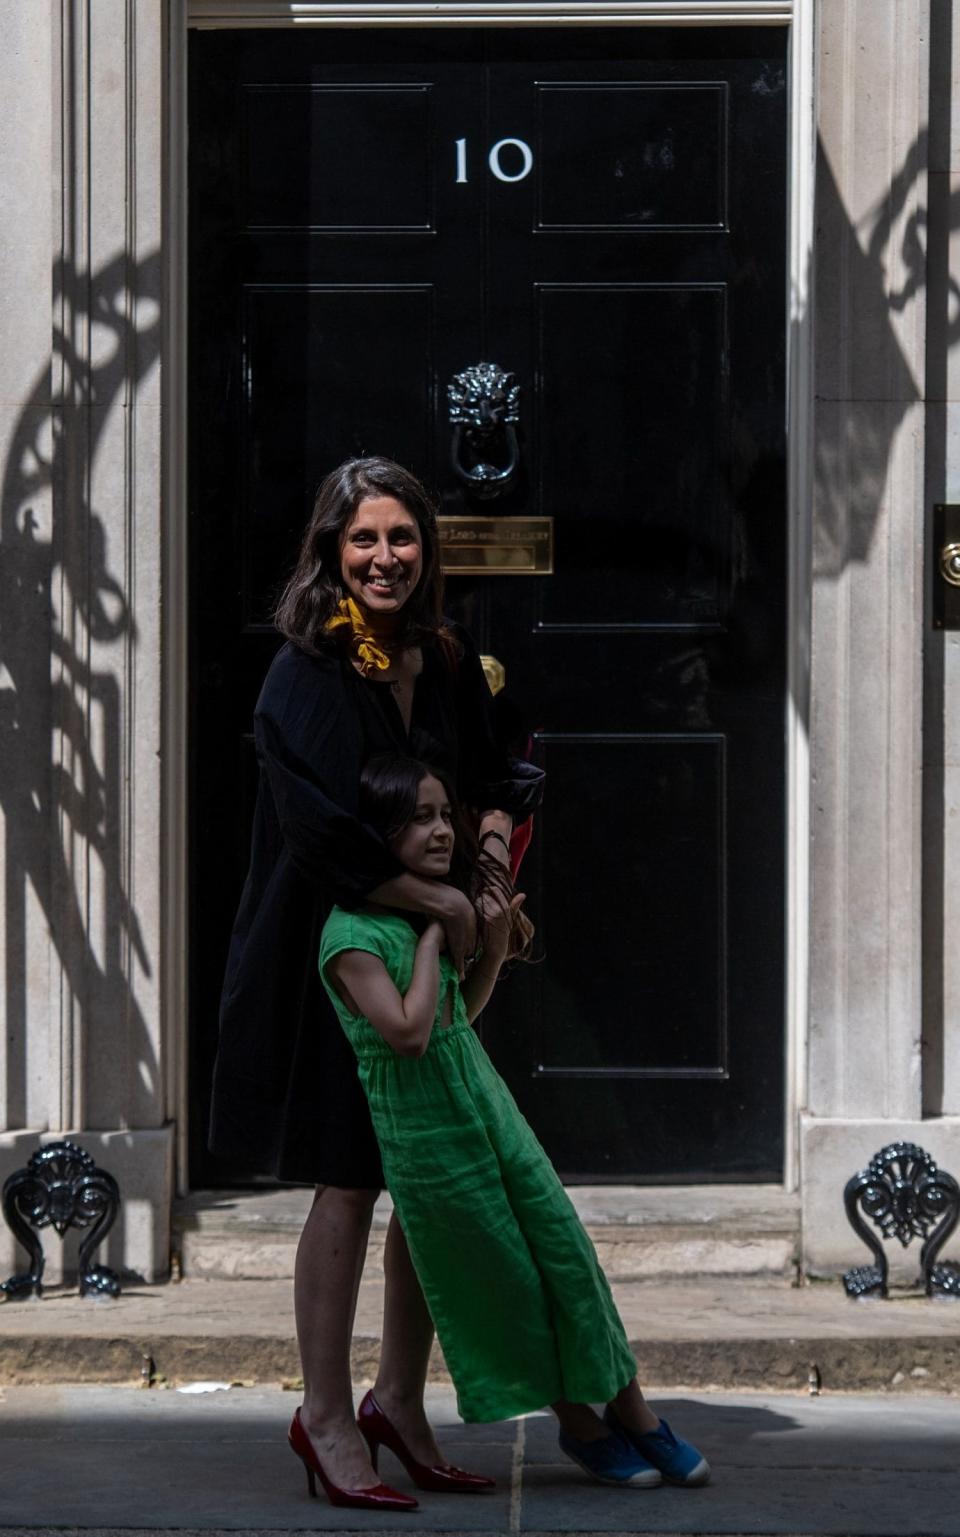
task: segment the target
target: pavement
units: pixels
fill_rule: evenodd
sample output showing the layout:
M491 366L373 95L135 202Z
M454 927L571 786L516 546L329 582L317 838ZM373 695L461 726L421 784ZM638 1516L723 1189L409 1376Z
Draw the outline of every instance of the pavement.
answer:
M299 1394L271 1386L198 1392L113 1386L6 1387L0 1396L0 1537L31 1533L83 1534L164 1533L288 1532L497 1534L682 1534L799 1537L956 1537L960 1530L960 1397L735 1393L650 1393L651 1401L712 1461L713 1482L702 1489L616 1490L591 1483L558 1453L553 1419L548 1413L490 1426L462 1426L449 1389L429 1388L428 1409L449 1457L497 1477L497 1491L481 1496L421 1495L420 1509L406 1518L347 1511L308 1498L305 1479L286 1446L285 1431ZM411 1487L400 1465L384 1452L383 1475L403 1490Z
M848 1299L838 1283L815 1283L796 1288L785 1281L730 1276L681 1280L612 1280L613 1292L639 1363L641 1380L669 1387L805 1391L811 1377L829 1391L960 1393L960 1302L904 1293L884 1301ZM128 1287L117 1300L80 1299L72 1288L51 1288L40 1299L0 1304L0 1386L87 1383L136 1384L143 1378L177 1384L199 1378L276 1385L299 1378L290 1280L186 1280L176 1284ZM382 1308L382 1276L368 1268L362 1284L353 1348L354 1380L370 1380L377 1366ZM437 1386L450 1385L442 1357L435 1351L429 1379Z
M300 1396L290 1280L190 1279L158 1286L129 1285L116 1300L80 1299L71 1287L51 1287L40 1299L0 1305L0 1537L31 1533L101 1537L130 1533L338 1531L418 1534L698 1533L703 1537L960 1537L960 1305L903 1292L886 1301L850 1301L836 1282L791 1286L784 1278L719 1277L612 1281L650 1399L711 1460L715 1477L707 1489L615 1490L592 1484L559 1455L549 1413L491 1426L462 1426L440 1353L430 1363L429 1409L450 1459L496 1475L497 1493L477 1497L426 1495L410 1518L343 1511L307 1497L305 1478L286 1447L286 1427ZM379 1350L383 1275L369 1265L361 1289L352 1362L358 1393L373 1379ZM407 1489L405 1472L385 1453L386 1478Z

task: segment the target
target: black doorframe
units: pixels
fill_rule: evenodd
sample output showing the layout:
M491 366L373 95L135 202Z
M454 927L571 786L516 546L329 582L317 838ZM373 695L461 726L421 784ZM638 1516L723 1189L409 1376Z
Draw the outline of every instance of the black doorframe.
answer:
M791 976L796 973L806 947L806 934L794 901L796 886L797 849L800 851L800 868L804 865L801 832L798 841L793 835L794 810L800 786L796 751L790 748L790 722L785 722L785 734L788 741L786 752L786 806L788 810L788 859L786 863L785 896L785 927L788 962L786 969L786 990L788 994L785 1013L786 1021L785 1050L789 1057L793 1057L795 1045L796 1019L791 1003ZM788 524L791 534L786 571L786 587L794 614L808 602L808 590L799 578L796 567L802 567L802 559L797 562L797 540L793 533L794 522L793 509L796 504L792 494L788 500ZM802 408L796 399L796 380L802 375L803 361L796 358L796 337L791 334L791 365L788 373L788 450L790 454L790 433L797 429L797 437L802 437ZM796 716L802 728L805 720L799 699L795 699L791 710L791 682L796 674L805 672L805 649L788 644L788 689L785 700L785 715ZM169 925L170 909L176 906L179 914L182 908L175 898L178 871L182 868L178 862L179 857L172 862L172 880L169 885L171 902L167 906L167 934L172 926L177 931L178 924ZM791 1072L786 1073L786 1094L785 1115L789 1126L791 1121ZM408 17L406 26L424 26L436 21L435 15L426 14L421 17ZM186 284L178 273L170 287L180 291L182 304ZM167 977L178 972L177 953L167 967ZM792 153L786 162L789 175L794 172L794 158ZM176 446L169 459L176 465L181 451ZM788 278L794 270L794 262L788 250ZM582 18L582 25L594 25L593 16ZM576 17L565 18L565 25L576 26ZM536 18L527 18L524 26L537 26ZM796 469L791 469L791 490L796 482ZM795 100L791 109L791 122L798 111ZM176 714L178 701L174 701L174 708L169 713L169 719ZM754 18L743 18L743 22L736 25L749 25ZM182 673L175 681L182 684L186 679ZM788 1159L790 1159L790 1134L788 1134ZM183 705L183 690L180 691L180 705ZM170 993L176 994L179 988L170 988ZM169 265L177 269L178 264L175 260ZM173 944L170 950L177 951L179 947ZM789 956L793 950L793 963ZM170 808L170 797L166 806ZM383 31L393 32L392 28Z

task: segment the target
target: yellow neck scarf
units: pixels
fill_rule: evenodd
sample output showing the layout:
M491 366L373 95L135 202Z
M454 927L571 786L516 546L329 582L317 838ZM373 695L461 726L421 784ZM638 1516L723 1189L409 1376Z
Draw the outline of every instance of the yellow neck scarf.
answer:
M339 604L336 611L323 627L327 633L345 629L350 631L348 642L363 676L368 677L375 672L384 671L391 665L391 656L377 641L358 604L351 598L345 598Z

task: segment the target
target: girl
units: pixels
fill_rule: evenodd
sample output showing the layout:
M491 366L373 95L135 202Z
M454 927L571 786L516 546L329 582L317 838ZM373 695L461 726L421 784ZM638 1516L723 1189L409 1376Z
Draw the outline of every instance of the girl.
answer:
M635 1376L635 1363L595 1252L553 1168L470 1026L492 994L502 964L526 942L530 931L519 910L524 897L470 856L446 775L408 757L392 754L373 759L362 773L360 811L405 870L423 879L450 882L475 899L484 890L483 950L462 984L444 945L443 926L368 902L352 913L335 906L322 931L320 973L356 1054L389 1187L453 1379L463 1420L490 1422L551 1405L560 1423L560 1449L600 1481L648 1487L662 1482L701 1484L710 1476L707 1462L648 1409ZM389 1445L417 1478L418 1465L370 1393L358 1416L375 1461L380 1443ZM598 1400L607 1406L602 1420L589 1405Z

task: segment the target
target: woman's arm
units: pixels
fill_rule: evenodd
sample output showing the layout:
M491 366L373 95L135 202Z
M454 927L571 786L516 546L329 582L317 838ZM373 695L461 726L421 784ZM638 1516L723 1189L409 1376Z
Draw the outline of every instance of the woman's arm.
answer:
M508 841L513 825L525 819L539 804L542 793L543 771L530 763L514 757L500 742L494 719L494 702L475 646L467 631L458 625L452 625L461 653L455 676L459 748L458 788L462 802L481 811L481 832L490 827L502 832ZM491 848L496 847L495 840L490 840Z
M368 894L370 900L387 907L426 914L439 920L443 927L450 956L461 978L464 973L466 958L474 953L477 943L476 916L472 905L466 896L454 887L405 872L382 883Z
M439 922L431 922L417 943L411 981L406 993L401 995L379 957L367 951L349 950L339 952L328 964L328 972L346 1006L355 1014L364 1016L399 1055L419 1057L426 1051L437 1009L440 981L439 959L443 930Z
M345 692L339 666L310 658L288 645L281 649L268 674L254 717L254 735L262 774L269 789L287 854L306 881L348 908L363 900L369 891L403 870L377 835L358 818L358 797L365 742L353 699Z
M483 813L480 823L478 839L481 852L487 857L496 859L509 873L510 867L510 840L513 829L513 818L506 812L494 808Z

